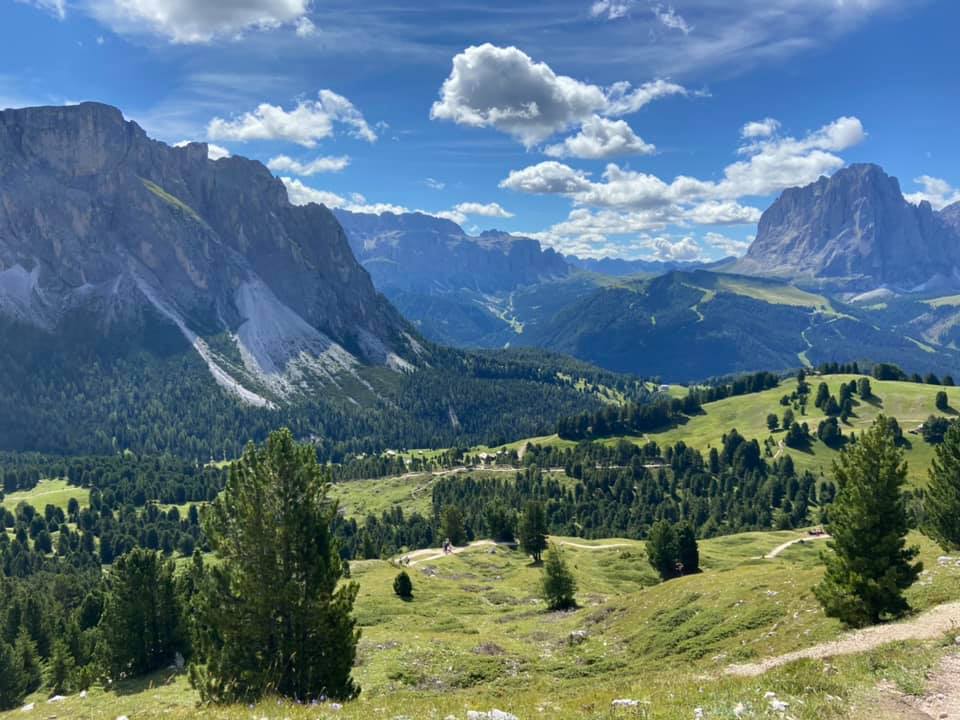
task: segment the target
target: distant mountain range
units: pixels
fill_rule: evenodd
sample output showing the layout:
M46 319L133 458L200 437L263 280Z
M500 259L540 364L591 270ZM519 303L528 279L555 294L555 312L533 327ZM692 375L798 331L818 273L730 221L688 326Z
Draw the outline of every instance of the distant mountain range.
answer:
M829 360L895 360L915 369L956 372L960 309L951 304L934 307L916 299L960 290L960 203L936 213L928 203L913 205L904 199L897 181L875 165L853 165L806 187L786 190L762 216L756 238L745 257L708 263L685 263L562 256L530 239L494 232L473 238L452 222L422 215L361 216L337 211L353 249L378 286L424 335L442 342L469 347L534 346L567 353L611 369L685 380L740 371L792 367Z

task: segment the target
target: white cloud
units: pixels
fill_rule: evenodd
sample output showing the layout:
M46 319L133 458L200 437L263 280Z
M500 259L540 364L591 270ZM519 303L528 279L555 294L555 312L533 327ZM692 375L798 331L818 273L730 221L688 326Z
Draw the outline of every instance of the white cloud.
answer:
M426 213L439 217L450 220L458 224L464 224L470 216L477 216L503 218L512 218L514 214L506 210L496 202L492 203L462 202L453 207L451 210L431 213Z
M747 139L751 139L763 137L769 137L775 134L778 130L780 126L780 122L772 118L766 118L761 121L752 121L745 124L741 131L741 137Z
M65 19L67 14L66 9L66 0L17 0L22 3L32 5L48 13L61 20Z
M435 179L430 177L424 179L424 185L429 188L438 191L442 190L446 187L446 183Z
M280 155L270 159L267 163L267 167L274 172L290 173L301 176L310 176L320 173L335 173L343 170L350 164L350 158L346 156L322 156L306 163L302 163L286 155Z
M90 0L87 7L96 19L120 33L149 33L164 37L175 43L206 43L218 37L234 37L247 30L270 29L295 21L305 15L309 8L310 0Z
M323 204L329 208L336 208L346 206L347 202L343 197L331 192L315 189L304 184L299 180L288 177L281 177L280 180L286 185L289 202L295 205L305 205L311 203Z
M313 36L317 33L317 29L314 23L308 17L304 16L299 18L295 21L295 33L298 37L305 38Z
M940 210L949 205L960 201L960 189L953 187L945 180L927 175L923 175L914 179L914 183L922 186L923 190L908 194L904 194L905 199L914 204L918 204L923 201L929 202L935 210Z
M596 18L604 18L608 20L616 20L628 16L634 0L596 0L590 7L590 16Z
M770 132L752 129L737 153L745 158L728 165L719 181L679 176L668 182L654 175L623 168L613 163L608 164L599 181L582 171L556 161L547 161L510 172L499 187L529 194L561 195L570 199L574 206L567 219L534 236L556 247L583 247L584 242L603 245L612 236L628 236L672 226L704 225L709 226L754 224L760 219L761 210L741 202L744 198L767 196L789 187L806 184L843 166L844 161L834 153L847 149L866 138L858 118L842 117L800 138L778 136L776 121L763 121ZM928 186L939 193L935 198L939 203L953 196L943 185Z
M585 172L576 170L564 164L554 161L545 161L533 166L518 170L511 171L506 179L498 183L501 188L532 194L549 194L574 195L588 190L592 184Z
M666 261L692 261L702 259L702 250L699 244L690 236L685 236L679 239L668 236L658 236L642 241L641 245L649 249L651 258Z
M719 183L680 175L669 183L654 175L624 169L613 163L607 165L601 182L592 181L586 174L561 163L549 161L511 172L499 185L504 188L534 194L558 194L567 196L579 205L638 209L712 202L690 211L692 220L696 222L700 216L739 217L744 221L755 216L755 209L738 207L731 202L744 197L765 196L793 186L807 184L843 166L843 159L831 153L849 148L866 138L863 128L858 118L843 117L799 139L788 137L761 138L739 148L738 153L748 158L726 166L723 179Z
M222 146L211 143L207 143L208 155L208 159L215 161L222 158L230 157L231 155L230 151ZM193 141L183 140L174 144L174 147L184 147L190 144Z
M660 80L633 89L629 83L621 82L605 88L555 73L546 63L535 61L516 47L498 47L488 43L470 47L453 57L451 73L441 86L440 97L431 108L431 117L474 127L492 127L511 136L529 148L596 115L620 115L633 112L656 98L686 92L681 86Z
M206 131L211 139L233 140L244 142L252 140L284 140L310 148L316 147L318 141L333 135L335 122L350 126L350 135L373 143L378 138L362 115L348 99L328 89L320 90L317 101L300 101L293 110L287 111L280 107L266 103L260 104L255 110L229 120L217 117L210 121Z
M580 132L576 135L567 138L560 143L548 146L544 150L545 154L552 157L573 157L587 159L606 159L623 155L652 155L656 150L655 146L646 142L634 133L630 126L624 120L613 120L594 116L582 124Z
M96 38L96 42L98 45L102 45L106 42L105 41L104 37L101 35Z
M739 257L745 254L753 239L737 240L715 232L707 232L704 237L707 244L721 251L726 256L734 256Z
M653 12L659 22L668 29L677 30L683 33L684 35L688 35L693 29L682 16L677 13L672 6L665 6L657 4L651 7Z

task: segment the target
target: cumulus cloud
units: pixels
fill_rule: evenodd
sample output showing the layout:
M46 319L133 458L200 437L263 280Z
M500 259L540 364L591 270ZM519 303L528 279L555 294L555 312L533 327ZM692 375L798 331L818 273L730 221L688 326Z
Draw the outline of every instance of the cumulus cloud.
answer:
M222 146L211 143L207 143L208 153L208 158L211 160L217 160L223 158L230 157L231 155L230 151ZM174 144L175 147L184 147L193 141L183 140Z
M747 139L751 139L771 136L777 132L780 126L780 122L772 118L765 118L764 120L758 121L752 121L745 124L741 131L741 137Z
M572 157L586 159L605 159L625 155L652 155L656 150L655 146L646 142L634 133L631 127L624 120L610 120L596 115L583 123L578 134L565 139L560 143L548 146L544 150L545 154L552 157Z
M678 30L687 36L693 29L682 16L677 13L672 6L665 6L657 4L652 6L652 10L657 20L665 27L672 30Z
M258 30L274 28L297 20L306 15L311 0L89 0L89 9L95 18L120 33L149 33L159 35L177 43L204 43L219 37L231 37L248 30ZM58 0L38 0L49 5Z
M702 249L692 236L686 236L679 238L674 238L670 236L657 236L643 241L642 246L648 248L652 258L665 261L692 261L702 259Z
M756 215L754 210L737 207L733 201L744 197L765 196L789 187L806 184L843 166L843 160L833 153L849 148L863 140L865 133L859 119L844 116L800 139L789 137L768 137L754 140L737 151L746 158L726 166L721 181L703 180L681 175L668 183L655 175L624 169L613 163L607 165L601 182L592 181L587 174L555 161L549 161L511 172L499 185L504 188L534 194L558 194L568 196L578 204L598 207L649 208L688 203L705 203L694 216L740 217L743 221Z
M502 188L533 194L558 194L572 196L590 189L592 184L585 172L574 169L562 163L554 161L545 161L533 166L510 172L507 178L498 184Z
M720 180L705 180L687 176L677 176L671 181L609 163L599 178L556 161L547 161L513 171L500 183L500 187L530 194L559 195L570 199L574 206L566 220L558 223L536 237L556 247L581 247L585 243L605 243L609 237L661 230L670 226L702 225L707 226L754 224L760 219L761 210L741 201L746 197L764 197L789 187L806 184L843 166L844 161L835 154L862 141L866 136L859 119L851 117L842 117L800 138L778 135L779 123L763 120L766 130L744 129L744 144L737 150L742 159L727 165ZM939 204L948 201L956 191L935 183L925 186L934 192L927 193Z
M923 175L913 180L915 184L922 186L923 190L903 195L912 204L918 204L923 201L929 202L935 210L940 210L949 205L960 201L960 189L953 187L945 180L927 175Z
M620 19L628 15L633 4L632 0L597 0L591 4L589 12L591 17L612 20Z
M270 159L267 163L267 167L274 172L280 172L303 176L310 176L320 173L335 173L343 170L350 164L350 158L346 156L322 156L306 163L295 160L286 155L280 155Z
M514 214L506 210L497 203L462 202L453 207L451 210L432 213L427 213L443 218L448 219L456 223L461 224L465 223L470 216L477 216L503 218L512 218Z
M317 101L300 101L294 109L288 111L278 106L262 103L254 111L229 119L216 117L208 124L207 133L211 139L232 140L244 142L252 140L284 140L312 148L321 140L333 135L335 123L347 125L350 135L373 143L377 138L359 110L346 98L328 89L324 89L319 92Z
M346 199L334 193L313 188L306 185L297 179L289 177L280 177L286 188L289 201L294 205L306 205L311 203L322 204L330 208L336 208L343 207L348 204Z
M537 62L516 47L498 47L488 43L470 47L453 57L451 73L441 86L440 97L431 108L431 118L450 121L471 127L492 127L513 137L529 148L557 133L588 121L595 115L622 115L634 112L657 98L687 92L680 86L660 79L635 88L625 81L604 88L555 73L546 63Z
M739 257L745 254L753 239L737 240L715 232L707 232L704 237L707 244L712 247L719 250L726 256L734 256Z

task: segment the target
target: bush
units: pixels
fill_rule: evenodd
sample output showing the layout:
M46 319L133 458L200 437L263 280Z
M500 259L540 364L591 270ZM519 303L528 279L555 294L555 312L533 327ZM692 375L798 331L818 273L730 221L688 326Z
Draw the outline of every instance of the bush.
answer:
M403 600L411 600L413 596L413 585L411 580L406 571L401 571L395 578L393 582L393 589L395 594Z

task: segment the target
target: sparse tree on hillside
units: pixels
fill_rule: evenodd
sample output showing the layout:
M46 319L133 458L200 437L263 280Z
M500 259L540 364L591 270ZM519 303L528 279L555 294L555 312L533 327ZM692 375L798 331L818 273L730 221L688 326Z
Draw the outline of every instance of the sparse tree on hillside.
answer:
M393 584L393 589L395 594L402 599L409 600L413 598L413 585L411 579L406 571L401 571L395 578Z
M829 388L825 382L821 382L818 386L817 393L815 399L815 407L819 408L823 408L826 404L830 396Z
M864 400L872 398L872 390L870 381L867 377L862 377L857 382L857 391L859 396Z
M53 643L51 657L45 666L44 680L47 689L51 695L65 694L71 690L76 663L67 644L62 639L56 638Z
M548 524L544 507L542 503L535 501L530 501L525 505L520 528L520 541L523 551L533 557L535 563L541 562L543 552L547 549Z
M770 413L767 417L767 426L770 431L773 432L777 431L779 429L780 423L778 416L774 413Z
M542 595L549 609L553 611L576 607L575 597L576 589L576 581L565 560L561 549L556 545L551 545L546 555L541 586Z
M944 442L935 448L934 457L929 472L930 479L926 493L925 508L928 521L926 532L933 539L948 553L960 549L960 423L952 423L944 436Z
M651 565L660 575L664 580L676 574L676 565L679 552L677 534L672 524L664 519L653 524L649 532L646 547L647 556Z
M942 390L937 392L935 399L935 405L937 409L945 412L949 410L949 399L947 393Z
M686 522L680 524L677 530L678 560L682 566L684 574L693 574L699 572L699 561L700 563L699 551L696 534L692 525Z
M906 507L902 489L906 479L907 466L895 441L893 428L887 418L881 415L859 441L844 450L833 466L839 492L830 512L831 553L823 553L827 572L814 592L827 614L849 625L858 627L901 615L910 608L902 594L919 576L923 564L911 564L918 551L914 548L907 548L905 540L908 529Z
M784 411L781 425L785 430L789 430L794 423L795 418L795 414L791 408L788 408Z
M253 699L271 692L305 701L326 697L349 698L360 692L351 677L359 636L352 613L359 586L353 582L342 582L344 566L330 528L338 513L337 503L328 497L330 471L318 465L315 447L296 443L289 429L273 432L263 446L248 445L239 461L231 466L226 488L204 514L204 529L219 562L209 564L194 602L197 632L190 678L204 700L221 702Z

